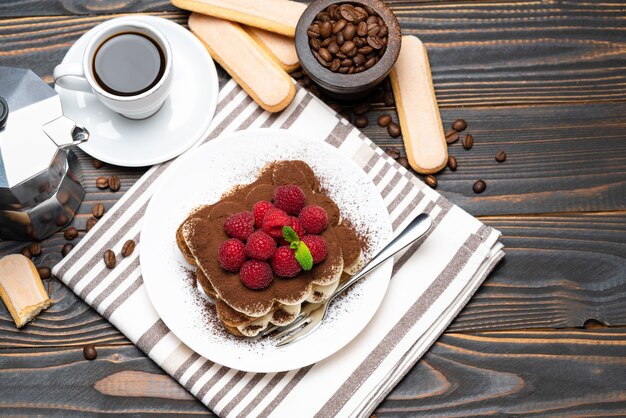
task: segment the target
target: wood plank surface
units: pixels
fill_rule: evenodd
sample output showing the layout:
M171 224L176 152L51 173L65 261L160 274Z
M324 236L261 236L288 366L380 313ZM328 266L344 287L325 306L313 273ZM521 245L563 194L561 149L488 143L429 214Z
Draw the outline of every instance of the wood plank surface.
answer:
M606 102L626 99L626 49L625 45L626 29L623 24L626 6L620 3L610 4L595 2L547 2L537 0L525 2L503 2L419 3L397 2L392 4L405 34L418 35L427 45L440 107L549 103ZM45 16L30 18L8 18L0 20L0 61L3 65L32 67L37 74L50 82L53 67L62 59L67 48L87 29L126 10L150 11L181 23L186 20L186 12L175 12L160 1L153 7L169 11L160 14L145 2L121 1L104 8L107 14L79 16ZM52 10L69 7L68 13L83 13L83 8L97 10L104 2L71 2L52 2ZM6 10L22 9L9 3L0 14L9 15Z
M623 354L626 349L626 328L610 329L488 332L471 334L445 334L392 392L375 412L377 416L410 417L426 414L430 416L471 416L501 414L560 415L614 413L626 409L626 360ZM184 395L176 382L162 379L164 372L132 346L99 347L97 360L89 362L84 359L80 349L0 350L0 414L18 411L25 414L52 414L60 416L84 416L98 413L122 415L183 413L188 414L207 414L207 410L199 403ZM133 396L118 396L122 387Z

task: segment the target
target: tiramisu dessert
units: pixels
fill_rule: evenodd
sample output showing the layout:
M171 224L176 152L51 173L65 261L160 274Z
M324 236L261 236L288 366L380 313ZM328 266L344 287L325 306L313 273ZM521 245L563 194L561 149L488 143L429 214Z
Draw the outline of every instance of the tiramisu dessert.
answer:
M332 199L321 190L319 181L310 167L302 161L276 161L265 167L256 181L250 184L237 186L216 203L196 208L178 228L176 238L178 246L187 261L196 267L197 283L215 302L218 319L227 331L236 336L254 337L271 324L281 326L289 324L297 318L303 304L323 302L330 297L343 277L355 274L361 263L361 248L356 232L342 221L339 209Z

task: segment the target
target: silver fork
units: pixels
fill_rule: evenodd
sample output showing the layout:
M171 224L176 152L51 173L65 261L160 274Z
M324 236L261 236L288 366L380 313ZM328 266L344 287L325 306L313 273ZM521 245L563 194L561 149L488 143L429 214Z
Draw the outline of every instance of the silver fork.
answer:
M381 250L377 254L374 258L355 275L338 288L325 302L318 304L320 307L312 307L307 309L308 312L302 315L293 323L284 327L279 328L280 332L273 337L278 340L276 346L281 347L290 344L303 338L309 335L317 329L326 315L330 304L336 297L397 253L401 251L416 241L427 233L432 225L432 219L428 214L422 213L415 218L402 232Z

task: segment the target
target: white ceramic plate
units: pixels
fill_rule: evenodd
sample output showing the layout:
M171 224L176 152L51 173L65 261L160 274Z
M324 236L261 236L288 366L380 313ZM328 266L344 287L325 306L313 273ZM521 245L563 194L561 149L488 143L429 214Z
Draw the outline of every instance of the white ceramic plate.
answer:
M338 205L344 218L349 219L358 231L367 232L369 247L366 257L383 246L391 237L391 226L381 197L363 171L353 162L328 143L308 139L285 130L260 129L242 131L220 137L200 147L174 163L163 176L147 208L140 239L140 260L143 278L150 298L163 321L182 341L199 354L217 363L236 369L253 372L277 372L303 367L326 358L342 348L361 332L374 315L382 301L391 276L392 264L388 262L356 285L330 306L329 316L313 335L282 348L276 348L269 337L254 340L238 338L226 333L216 321L211 319L213 312L207 308L208 298L196 288L195 281L190 278L190 268L176 246L175 231L191 210L199 205L217 202L222 194L238 184L247 184L255 180L263 166L275 160L300 159L308 163L319 177L323 186Z
M170 43L173 53L173 79L170 93L163 106L155 115L143 120L130 120L114 112L99 102L93 94L73 91L56 87L61 99L64 114L89 130L90 136L89 141L79 146L88 154L107 163L123 166L146 166L162 162L178 156L203 137L208 128L215 111L219 87L216 68L208 52L196 37L183 27L166 19L142 15L134 15L115 19L102 24L108 24L113 21L138 20L154 26L162 32ZM81 62L86 45L99 25L82 36L68 51L63 62Z

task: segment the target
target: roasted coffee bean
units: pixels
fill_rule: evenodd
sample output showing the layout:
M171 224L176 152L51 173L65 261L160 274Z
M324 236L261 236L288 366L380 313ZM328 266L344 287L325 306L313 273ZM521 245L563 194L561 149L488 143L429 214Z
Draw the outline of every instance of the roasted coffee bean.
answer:
M309 38L319 38L320 36L320 28L319 26L314 24L315 25L311 25L307 31L307 34Z
M473 185L473 191L478 194L479 194L485 191L486 189L486 183L482 180L477 180Z
M309 40L309 44L312 49L316 51L318 51L319 50L321 46L321 42L316 38L312 38Z
M357 49L357 52L364 55L367 55L373 52L374 51L373 48L368 45L367 45Z
M320 47L324 47L327 48L333 41L333 39L332 38L328 38L326 39L320 43Z
M372 23L374 24L369 24L367 28L367 35L372 36L377 36L380 31L380 26L376 23Z
M42 247L40 243L39 242L35 242L30 245L29 249L33 257L34 256L39 256L42 252Z
M366 113L370 110L370 105L367 103L361 103L357 105L356 105L353 111L357 115L362 115Z
M96 180L96 184L97 188L101 189L105 189L109 187L108 180L108 178L106 177L98 177Z
M382 127L386 127L388 125L392 122L392 117L388 114L384 114L380 115L377 121L378 125Z
M365 57L361 54L357 54L353 59L354 65L357 66L362 66L364 63L365 65Z
M111 191L116 192L120 190L121 184L120 178L118 176L114 175L108 178L108 184Z
M458 132L464 131L467 127L467 124L465 120L461 119L456 119L452 124L452 129L456 130Z
M327 38L332 35L333 25L329 22L331 21L324 21L320 26L320 34L323 38Z
M331 62L333 59L333 58L329 51L325 48L319 48L319 49L318 53L323 60L327 62Z
M367 38L367 42L369 46L370 46L376 50L378 50L384 47L385 45L384 43L378 36L374 35L369 35Z
M47 279L51 277L51 270L49 267L43 266L41 266L37 268L38 273L41 279Z
M345 27L347 23L348 22L344 19L341 19L333 24L332 28L332 32L333 34L337 34L342 31Z
M437 180L433 175L429 174L424 177L424 180L427 185L432 188L436 188L437 186Z
M401 135L401 131L400 126L393 122L390 122L387 126L387 130L389 135L394 138L398 137Z
M372 67L378 62L378 58L376 57L372 57L366 61L364 65L365 68L368 69Z
M500 150L496 153L495 158L497 162L503 162L505 161L507 156L506 155L505 151L501 150Z
M399 157L396 161L407 170L410 170L410 166L406 157Z
M385 151L385 153L395 160L397 160L400 156L400 154L396 149L392 148L387 148L383 151Z
M103 257L104 262L107 268L112 269L116 266L116 258L115 253L111 250L109 249L104 252Z
M123 245L121 253L123 257L127 257L131 255L132 254L134 250L136 245L134 241L132 240L127 240Z
M95 225L98 221L98 219L94 217L90 217L86 222L86 228L85 226L86 232L89 232Z
M472 135L470 134L466 134L462 141L463 148L467 149L467 150L471 149L474 143L474 139Z
M452 171L456 171L457 167L457 161L455 157L453 156L449 156L448 159L447 165Z
M331 71L336 72L339 70L341 61L340 60L339 58L335 58L332 62L329 68L330 68Z
M340 67L338 71L339 73L343 74L347 74L349 72L350 68L351 67Z
M348 23L342 32L345 40L348 41L352 41L356 34L356 28L354 24L350 23Z
M74 245L70 243L67 243L63 245L61 252L62 256L64 257L71 252L74 247Z
M345 111L341 111L343 112L340 112L340 115L350 123L352 122L352 119L349 113ZM346 68L348 67L343 67Z
M97 204L93 206L92 211L93 216L98 219L102 217L105 211L105 208L103 204L101 203L97 203Z
M455 130L451 130L447 132L446 132L445 136L447 144L451 144L455 142L459 139L459 135L457 131Z
M30 259L32 258L32 254L29 247L24 247L20 250L20 254Z
M366 22L361 22L358 24L357 31L357 35L361 37L363 37L367 35L368 31L368 26Z
M335 112L340 113L341 113L343 109L342 108L338 103L330 103L328 104Z
M356 116L354 123L357 128L365 128L367 125L368 127L369 122L368 118L365 116L361 115L357 117Z
M341 8L340 6L340 12L342 17L348 22L352 22L356 20L357 16L351 8Z
M335 37L335 41L340 47L345 43L345 39L343 35L343 32L339 32Z
M97 357L97 351L94 345L92 344L88 344L83 347L83 355L85 359L90 361L96 359Z
M317 15L318 20L319 20L323 22L329 22L331 19L330 15L326 12L322 12Z
M353 62L350 58L346 58L340 61L340 66L343 67L351 67L353 66Z
M339 51L345 54L349 53L351 51L356 48L355 44L351 41L346 41L346 42L342 44Z
M64 238L67 240L73 240L78 236L79 232L74 226L67 228L64 232Z
M338 51L339 53L339 46L334 42L332 42L328 45L327 50L333 55L335 55Z
M388 34L388 27L382 23L385 23L383 22L379 22L380 26L380 29L377 35L380 38L385 40L386 42L386 37Z
M391 91L387 91L385 94L384 98L384 102L386 106L394 106L395 104L395 99L393 94Z
M97 159L93 159L92 162L93 167L97 169L98 169L102 168L105 164L105 163Z

